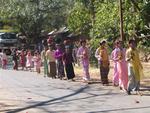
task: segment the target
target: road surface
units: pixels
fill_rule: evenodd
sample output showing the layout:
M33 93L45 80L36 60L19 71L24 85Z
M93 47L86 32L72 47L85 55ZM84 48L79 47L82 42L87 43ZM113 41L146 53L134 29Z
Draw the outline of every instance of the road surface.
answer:
M21 71L5 70L0 70L0 113L150 113L150 90L148 87L143 88L143 96L132 95L130 96L119 90L119 88L115 88L111 86L103 86L99 83L87 84L79 82L74 82L55 79L48 78L44 78L42 75L38 75L34 72Z

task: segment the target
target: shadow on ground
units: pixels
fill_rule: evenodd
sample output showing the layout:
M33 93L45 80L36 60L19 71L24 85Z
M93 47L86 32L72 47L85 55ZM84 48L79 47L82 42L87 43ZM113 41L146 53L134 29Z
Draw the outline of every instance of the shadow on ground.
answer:
M55 113L57 112L50 111L44 108L44 106L52 105L55 104L68 102L80 100L86 99L93 98L100 96L109 95L115 95L118 93L113 93L112 90L110 90L107 92L102 94L96 95L92 93L87 92L85 91L89 89L89 85L85 85L85 86L78 89L79 90L73 91L75 92L61 97L56 98L41 102L33 102L29 104L33 104L34 105L29 105L25 107L21 108L9 109L5 110L1 110L0 112L11 113L16 113L27 110L34 108L39 108L48 113ZM74 96L78 94L81 94L79 93L84 93L88 94L87 96L79 98L71 99L66 99L73 96ZM106 99L102 100L100 101L106 101L104 100Z
M146 106L144 107L137 107L127 108L113 109L104 110L96 111L86 112L89 113L96 113L105 112L103 113L107 112L106 113L114 111L114 112L121 111L119 112L131 110L144 109L150 109L150 106ZM134 112L134 111L133 110L133 112Z
M50 99L52 100L45 101L32 105L23 108L13 109L13 110L11 109L11 110L6 110L5 112L7 113L17 113L17 112L20 112L28 109L31 109L31 108L36 108L36 107L44 106L51 103L51 102L54 102L58 100L61 100L78 94L84 91L85 89L87 89L89 86L87 85L77 90L73 93L72 94L69 94L65 96L63 96L58 98ZM0 112L4 112L4 111L0 111ZM53 103L52 103L53 104ZM50 111L49 111L50 112Z

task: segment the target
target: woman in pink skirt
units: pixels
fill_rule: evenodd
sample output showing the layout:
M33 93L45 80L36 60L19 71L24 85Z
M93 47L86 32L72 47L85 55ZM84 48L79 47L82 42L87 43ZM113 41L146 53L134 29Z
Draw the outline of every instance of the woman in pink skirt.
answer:
M118 45L119 49L117 53L118 58L117 56L118 60L117 61L117 69L119 76L119 85L120 89L125 90L127 90L128 78L128 72L127 63L125 57L126 49L122 47L122 42L120 41L118 41L119 44Z
M81 46L78 50L77 55L81 62L83 69L84 74L83 77L84 82L89 82L90 78L89 69L89 50L86 46L86 40L81 40L80 45L81 43Z
M115 43L115 49L112 51L111 56L112 61L113 59L114 64L114 68L113 73L114 71L113 75L114 73L113 78L113 84L114 86L118 86L119 84L119 74L117 68L118 55L119 47L118 48L119 43L117 40Z

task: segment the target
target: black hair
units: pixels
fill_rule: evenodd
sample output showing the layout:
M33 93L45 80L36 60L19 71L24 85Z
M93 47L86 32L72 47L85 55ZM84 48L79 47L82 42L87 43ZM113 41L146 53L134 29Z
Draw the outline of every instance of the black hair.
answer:
M107 42L104 40L100 42L100 45L102 45Z
M83 44L81 43L86 43L86 40L81 40L80 43L81 46Z
M135 43L135 40L134 39L130 39L129 42L129 44L134 43Z

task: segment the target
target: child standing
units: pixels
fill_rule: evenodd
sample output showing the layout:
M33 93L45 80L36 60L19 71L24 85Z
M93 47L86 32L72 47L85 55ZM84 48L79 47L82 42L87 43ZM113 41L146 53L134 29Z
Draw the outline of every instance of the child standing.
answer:
M42 71L40 70L41 64L41 58L39 52L36 51L34 54L33 60L35 69L36 69L36 71L38 74Z

